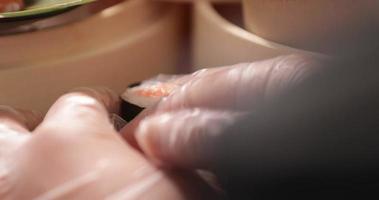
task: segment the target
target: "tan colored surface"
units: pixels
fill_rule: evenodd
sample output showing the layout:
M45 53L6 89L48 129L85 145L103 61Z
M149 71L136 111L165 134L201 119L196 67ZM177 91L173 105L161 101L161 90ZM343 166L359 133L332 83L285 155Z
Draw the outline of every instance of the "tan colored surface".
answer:
M260 36L270 40L296 47L336 55L342 55L356 53L365 49L374 46L373 41L378 41L377 39L379 32L379 24L377 20L379 15L379 0L312 0L290 1L268 0L243 0L246 25L249 30Z
M0 0L0 12L5 12L16 11L20 10L24 7L24 3L23 0Z
M95 4L87 4L65 12L60 14L48 17L41 19L42 18L37 18L25 19L17 21L13 21L9 23L0 23L0 37L7 35L18 33L23 33L43 29L60 26L84 19L92 15L91 7Z
M310 52L306 52L291 48L268 41L253 34L231 23L218 14L209 2L199 1L195 5L193 39L193 57L194 65L197 69L205 67L212 67L233 64L243 62L249 62L274 57L280 55L295 53L299 53L310 54Z
M183 13L180 6L163 4L146 0L130 0L115 6L111 7L85 20L61 27L35 32L4 37L0 37L0 78L0 103L25 108L37 109L45 111L48 107L58 96L74 87L83 86L107 86L119 92L123 90L128 83L146 78L157 73L166 72L174 72L180 56L179 48L183 28L181 21Z

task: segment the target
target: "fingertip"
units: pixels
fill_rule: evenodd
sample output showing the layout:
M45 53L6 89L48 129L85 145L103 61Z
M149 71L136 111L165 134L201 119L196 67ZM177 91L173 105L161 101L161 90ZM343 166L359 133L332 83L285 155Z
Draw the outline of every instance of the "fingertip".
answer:
M140 121L135 133L135 137L139 147L145 154L146 156L156 164L163 166L177 165L179 160L177 155L182 150L178 148L178 144L181 140L182 135L179 135L185 127L183 124L183 116L178 116L177 112L169 112L157 114L147 117Z
M149 129L149 123L145 120L141 122L140 123L136 130L135 134L135 138L138 144L142 151L143 151L149 156L151 156L150 146L146 138L147 138L150 130Z
M70 91L73 93L81 93L89 96L96 99L97 100L106 108L108 112L113 113L117 113L119 112L120 104L120 99L118 95L112 90L106 87L80 87L72 90Z
M106 109L102 102L98 100L98 97L81 92L72 92L65 94L58 99L52 106L48 112L46 118L48 118L54 115L61 116L63 116L67 114L79 113L84 112L97 112L106 113Z
M77 88L60 97L51 107L47 113L41 127L66 130L66 129L74 127L81 130L93 130L97 129L102 130L114 131L114 128L111 122L110 116L110 112L116 112L119 103L117 96L110 90L106 88Z
M140 149L145 153L147 157L162 166L173 166L185 168L206 167L206 159L211 157L214 139L219 136L223 128L232 122L237 115L228 112L204 110L195 108L171 112L161 113L153 115L141 120L135 132L135 137Z
M146 155L151 159L155 161L155 163L160 163L157 157L160 157L156 154L158 154L160 146L157 142L160 132L160 128L157 126L156 121L157 121L159 116L152 116L146 118L140 122L138 127L137 128L135 134L135 138L137 143L139 147L144 153Z

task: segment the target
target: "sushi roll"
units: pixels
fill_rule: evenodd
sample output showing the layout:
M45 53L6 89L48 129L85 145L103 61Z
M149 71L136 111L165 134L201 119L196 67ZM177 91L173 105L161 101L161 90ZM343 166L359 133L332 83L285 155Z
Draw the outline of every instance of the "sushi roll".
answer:
M126 121L130 121L136 116L144 109L149 107L157 103L160 99L169 95L177 88L181 86L183 82L182 76L160 75L156 77L147 81L141 82L136 83L129 85L125 92L121 96L122 101L121 108L121 117L125 119Z
M23 0L0 0L0 13L5 12L11 12L18 11L24 8L24 4Z
M144 108L143 106L139 105L139 103L131 103L137 101L137 99L133 99L133 91L132 93L133 88L138 87L141 83L137 82L139 83L134 83L128 86L128 87L125 92L121 95L122 102L121 103L121 117L127 121L130 121L141 112Z

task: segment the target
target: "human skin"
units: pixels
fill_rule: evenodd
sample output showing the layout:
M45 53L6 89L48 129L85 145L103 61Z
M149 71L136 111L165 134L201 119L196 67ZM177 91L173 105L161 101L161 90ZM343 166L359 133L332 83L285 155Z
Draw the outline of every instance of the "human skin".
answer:
M324 68L321 64L324 60L300 55L289 55L251 63L243 63L230 66L201 70L194 73L171 80L182 86L172 92L169 96L164 98L156 105L145 110L132 121L125 126L121 132L128 142L137 148L141 148L147 155L161 161L162 164L178 166L188 168L209 168L209 161L214 160L213 142L218 136L217 132L239 120L241 116L250 109L273 99L280 94L295 86L300 84L302 80ZM211 130L215 126L216 133Z
M117 107L117 98L107 90L80 89L74 92L64 95L53 105L41 123L34 113L17 110L4 106L0 107L0 178L0 199L128 199L205 199L214 198L208 187L195 175L185 172L176 172L172 170L159 169L137 151L126 143L122 139L114 129L108 117L108 111L115 111Z
M161 165L190 169L203 168L211 170L223 180L229 195L234 199L303 199L312 194L311 199L349 198L353 195L362 196L378 196L377 188L379 177L377 171L379 164L378 159L378 124L379 108L377 56L373 57L369 56L358 60L344 60L316 63L309 58L296 56L283 56L260 62L242 64L221 68L205 70L179 78L183 85L169 96L163 99L155 106L147 109L125 127L122 131L125 137L137 146L148 156L160 161Z

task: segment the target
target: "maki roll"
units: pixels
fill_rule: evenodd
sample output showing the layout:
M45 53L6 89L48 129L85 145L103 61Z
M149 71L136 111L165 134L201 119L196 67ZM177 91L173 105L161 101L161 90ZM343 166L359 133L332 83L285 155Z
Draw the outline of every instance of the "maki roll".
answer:
M131 96L133 96L133 88L138 87L139 87L141 83L139 81L138 83L134 83L128 86L128 87L125 92L121 95L121 99L122 99L120 111L121 113L121 117L127 121L130 121L141 112L144 108L143 106L139 104L138 99L138 98L135 99Z
M149 107L157 103L160 99L169 95L177 88L182 85L181 76L159 75L153 79L147 80L149 81L140 82L129 85L125 92L121 96L122 101L121 108L121 117L125 119L126 121L130 121L144 109Z
M0 13L7 12L19 11L19 10L23 9L24 5L24 4L23 0L0 0Z

